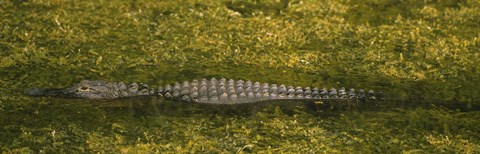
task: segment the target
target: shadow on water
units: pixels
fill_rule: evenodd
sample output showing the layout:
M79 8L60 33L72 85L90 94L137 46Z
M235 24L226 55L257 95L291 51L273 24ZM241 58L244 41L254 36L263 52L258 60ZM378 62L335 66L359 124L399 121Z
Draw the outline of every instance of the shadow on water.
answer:
M88 101L91 105L105 111L109 115L123 115L128 114L135 117L154 116L167 116L178 117L202 114L203 115L242 116L252 116L259 112L270 114L275 114L279 112L283 114L292 116L296 114L308 114L326 117L333 116L351 111L356 111L360 112L367 111L394 111L398 110L435 109L441 108L443 109L463 112L480 111L480 105L476 105L461 103L430 103L418 102L386 101L359 103L340 101L331 101L319 102L299 100L266 101L262 102L243 104L208 104L190 103L159 98L152 98L136 97L132 98L103 101Z

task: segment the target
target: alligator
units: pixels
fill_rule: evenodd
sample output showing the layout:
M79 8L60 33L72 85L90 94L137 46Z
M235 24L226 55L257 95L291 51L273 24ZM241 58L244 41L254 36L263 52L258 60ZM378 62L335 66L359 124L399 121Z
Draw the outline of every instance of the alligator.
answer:
M383 100L383 93L375 93L372 89L368 91L342 88L336 89L302 87L298 86L297 87L256 82L249 81L228 79L222 78L218 80L215 77L208 80L204 78L200 80L184 81L182 84L177 82L172 85L159 86L154 88L142 83L132 83L128 85L122 82L93 81L85 80L69 88L59 89L45 89L33 88L26 93L31 96L42 96L53 97L74 98L97 99L113 99L140 96L155 96L169 98L186 102L190 102L208 104L240 104L274 100L311 100L316 101L339 100L351 102L359 102Z

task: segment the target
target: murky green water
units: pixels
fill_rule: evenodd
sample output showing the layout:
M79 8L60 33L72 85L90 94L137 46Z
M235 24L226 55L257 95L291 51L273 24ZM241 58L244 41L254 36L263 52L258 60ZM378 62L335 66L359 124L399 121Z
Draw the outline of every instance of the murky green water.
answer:
M334 1L326 0L312 1L254 1L249 0L204 2L192 0L184 1L90 1L33 0L29 1L0 1L0 151L7 153L88 153L92 152L115 153L282 153L480 153L480 123L478 83L480 84L479 49L480 2L470 0L428 1ZM373 106L350 108L321 108L311 102L288 101L232 106L190 104L156 98L136 98L105 101L33 97L25 96L25 90L32 87L67 87L86 79L131 82L142 82L154 85L211 77L239 79L300 86L365 88L385 92L388 101Z

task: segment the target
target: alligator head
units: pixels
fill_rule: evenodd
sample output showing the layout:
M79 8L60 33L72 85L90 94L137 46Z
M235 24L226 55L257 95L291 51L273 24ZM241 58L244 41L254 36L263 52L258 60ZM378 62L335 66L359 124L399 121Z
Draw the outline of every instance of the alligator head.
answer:
M93 81L85 80L69 88L61 89L43 89L35 88L28 90L27 94L31 96L47 96L51 97L74 98L78 98L99 99L110 99L118 97L119 88L126 88L125 84L121 83L117 84L113 83L108 83L104 81Z

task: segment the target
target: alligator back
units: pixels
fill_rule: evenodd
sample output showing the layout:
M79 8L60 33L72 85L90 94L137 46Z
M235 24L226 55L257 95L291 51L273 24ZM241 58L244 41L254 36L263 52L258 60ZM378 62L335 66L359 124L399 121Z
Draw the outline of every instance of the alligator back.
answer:
M356 91L353 89L345 90L345 88L341 88L338 90L334 88L328 90L325 88L320 89L318 88L303 87L297 86L297 87L248 81L228 79L223 78L218 80L214 78L209 80L203 79L201 80L185 81L181 84L176 82L173 86L168 85L161 87L157 90L157 94L159 95L184 101L188 101L202 103L227 104L252 103L254 102L274 100L345 100L356 101L368 99L372 100L376 99L375 93L372 90L366 93L362 90Z
M118 83L114 82L98 81L93 81L85 80L69 88L63 89L33 89L28 92L29 95L34 96L66 97L73 98L102 99L112 99L137 96L158 96L188 102L216 104L236 104L251 103L263 101L278 100L319 100L323 101L330 100L356 102L368 100L377 100L377 98L383 99L383 95L374 93L373 90L367 92L360 90L340 88L338 90L334 88L329 89L323 88L298 87L239 80L228 79L217 79L213 78L209 80L206 79L187 81L180 83L177 82L172 85L159 86L155 88L151 87L146 84L141 84L133 83L128 85L122 82Z

